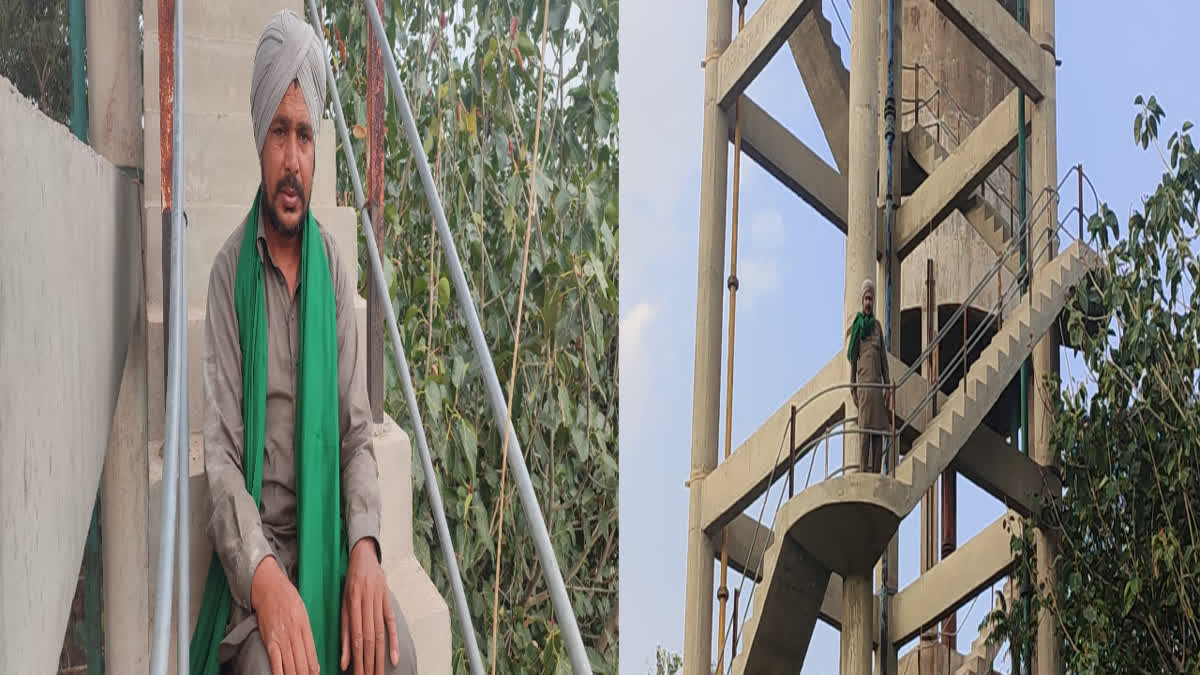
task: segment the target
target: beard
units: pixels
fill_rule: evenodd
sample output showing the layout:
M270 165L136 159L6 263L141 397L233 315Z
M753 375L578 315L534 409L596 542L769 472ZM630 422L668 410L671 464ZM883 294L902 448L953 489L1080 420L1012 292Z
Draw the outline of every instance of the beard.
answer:
M295 238L300 234L304 219L309 207L309 195L305 194L299 178L294 174L286 172L275 185L273 190L268 193L264 190L264 213L267 224L272 230L286 238ZM281 216L275 206L275 198L282 189L291 189L301 196L302 204L300 215L295 225L289 226L282 221ZM262 183L266 185L265 176Z

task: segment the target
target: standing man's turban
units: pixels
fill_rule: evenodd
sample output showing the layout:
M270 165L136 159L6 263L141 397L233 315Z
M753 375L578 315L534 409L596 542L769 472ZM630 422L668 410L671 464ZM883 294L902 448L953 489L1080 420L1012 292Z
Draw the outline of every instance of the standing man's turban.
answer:
M315 136L319 128L326 92L325 64L321 39L310 26L290 10L281 10L270 19L259 40L254 60L251 88L251 115L257 152L261 155L270 124L284 95L293 81L297 81L306 102Z
M865 295L869 289L874 296L875 286L874 281L870 278L865 278L862 283L860 289L860 300Z

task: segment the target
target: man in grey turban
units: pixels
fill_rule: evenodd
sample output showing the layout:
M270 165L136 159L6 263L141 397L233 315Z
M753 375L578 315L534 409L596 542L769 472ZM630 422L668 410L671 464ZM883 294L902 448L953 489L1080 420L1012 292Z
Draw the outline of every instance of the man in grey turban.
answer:
M210 273L204 345L204 424L205 466L212 508L207 530L215 550L190 651L192 673L215 675L224 664L240 675L336 673L352 665L355 674L415 673L415 649L406 621L385 580L379 547L380 495L365 372L354 305L356 283L329 233L315 220L309 208L315 163L315 144L326 93L324 52L320 38L305 21L286 9L272 16L260 39L254 61L250 105L262 179L248 215L219 250Z
M873 313L875 288L873 279L867 278L862 282L860 295L862 310L857 314L851 327L847 355L851 365L851 384L886 384L890 382L886 349L883 340L882 326ZM863 471L879 472L881 468L884 433L891 429L887 412L890 401L890 392L879 386L863 387L852 386L851 395L858 409L858 426L861 431L861 448L859 468Z

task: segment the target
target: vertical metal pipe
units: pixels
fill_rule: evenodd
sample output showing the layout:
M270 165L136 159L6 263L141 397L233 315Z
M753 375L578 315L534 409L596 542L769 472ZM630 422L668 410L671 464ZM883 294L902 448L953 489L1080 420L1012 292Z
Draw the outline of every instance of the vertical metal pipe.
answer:
M796 406L792 405L790 409L789 434L789 454L788 477L788 491L789 499L794 496L794 467L796 459L795 430Z
M180 349L184 357L181 362L183 386L181 392L181 398L178 445L180 455L178 470L178 554L177 596L178 612L176 621L177 649L177 675L187 675L190 671L190 517L189 492L190 468L189 419L188 411L189 399L188 385L189 365L186 356L188 352L188 337L186 329L182 335ZM182 213L184 190L179 189L180 213ZM181 312L187 311L185 303Z
M739 620L740 592L741 588L734 588L734 601L732 621L732 641L730 655L730 669L732 672L732 662L736 658L738 643Z
M887 287L885 309L885 349L890 353L892 344L893 256L893 232L895 212L893 162L893 147L896 133L895 128L896 107L894 86L895 72L895 23L894 10L895 0L887 0L887 80L884 113L886 154L885 233L885 258ZM881 570L880 635L879 642L881 675L887 675L889 659L883 652L889 645L889 632L888 627L890 590L889 561L889 547L885 547L881 556ZM882 456L882 474L889 475L894 468L890 466L890 455L894 448L895 412L895 397L893 388L891 424L892 435L888 437Z
M367 90L366 94L367 138L366 170L367 184L367 204L377 241L384 241L383 206L385 177L384 162L384 118L386 107L382 61L379 43L369 39L366 46L367 56ZM370 283L367 290L367 305L366 348L368 393L373 418L376 423L381 423L383 418L384 370L385 351L382 312L391 308L390 298L380 295L375 285ZM378 10L383 12L383 0L375 0Z
M590 665L574 613L531 480L523 453L511 422L504 429L508 408L457 252L412 113L402 85L378 10L371 0L364 0L375 36L383 48L384 63L430 207L437 225L457 300L466 320L468 331L480 365L498 428L508 435L513 476L550 595L556 618L562 630L565 647L574 670L578 673L590 672Z
M956 471L952 468L947 468L942 474L941 478L942 498L942 534L941 557L944 560L956 550ZM943 642L951 650L955 650L957 645L956 636L957 631L956 612L950 612L942 621Z
M1028 243L1030 239L1030 225L1027 221L1027 151L1025 103L1025 93L1019 90L1017 102L1018 108L1018 215L1020 226L1018 232L1021 237L1020 258L1020 269L1022 294L1028 294L1029 284ZM1020 371L1020 453L1028 455L1029 450L1029 393L1028 388L1031 369L1031 359L1027 357L1022 363ZM1014 672L1020 672L1023 664L1025 673L1030 672L1031 660L1031 648L1027 643L1022 649L1019 659L1014 654ZM1030 605L1028 594L1028 579L1022 579L1022 612L1026 621L1029 617ZM1024 0L1017 0L1017 20L1023 28L1026 24Z
M183 189L181 97L182 81L182 56L178 47L182 30L181 0L176 0L174 17L175 81L173 142L175 150L172 163L173 183L179 189L173 190L170 272L170 294L172 310L168 316L169 328L165 445L163 450L164 464L162 481L163 501L161 523L151 668L153 675L165 675L168 665L169 633L175 550L179 452L178 447L183 417L187 414L180 409L186 389L185 354L183 350L186 335L185 312L180 309L186 306L186 279L183 273L185 236L182 220L182 195Z
M390 335L400 376L400 382L409 413L423 472L428 483L427 492L443 558L446 565L469 666L473 675L483 675L484 671L456 557L445 516L443 502L430 455L420 412L413 389L411 374L394 313L388 311L383 313L386 326ZM334 119L347 163L355 199L366 240L371 281L386 294L386 288L380 256L345 120L329 57L325 55L325 68L334 110ZM320 35L321 22L314 0L307 0L310 21ZM390 55L390 50L382 49L383 53ZM327 48L322 37L323 49Z
M1084 239L1084 213L1082 208L1083 196L1083 173L1082 162L1076 166L1078 182L1077 214L1078 218L1078 238L1081 243Z
M86 143L88 135L88 113L85 70L85 23L84 0L69 0L69 40L71 75L71 94L72 98L71 121L71 129L75 136Z

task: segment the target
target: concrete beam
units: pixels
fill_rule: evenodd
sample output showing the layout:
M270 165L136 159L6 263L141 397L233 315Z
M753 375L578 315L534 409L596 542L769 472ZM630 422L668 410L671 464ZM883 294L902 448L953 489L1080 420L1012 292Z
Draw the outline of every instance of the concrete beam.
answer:
M798 26L806 14L812 10L815 4L815 0L766 0L721 54L718 61L718 104L728 109L749 85Z
M892 601L890 634L895 644L902 644L916 637L922 629L935 623L962 605L966 600L1009 572L1012 566L1010 543L1012 534L1019 531L1020 521L1012 511L1008 511L965 544L899 592Z
M1053 72L1054 58L1050 53L1042 49L1023 28L1001 5L993 0L934 0L935 4L952 23L1005 73L1017 86L1036 102L1041 100L1050 87L1047 71Z
M727 539L727 560L730 567L745 576L750 576L755 583L761 582L762 561L764 552L773 543L774 535L772 530L748 515L740 514L726 525ZM716 551L715 559L719 559L719 550Z
M956 208L960 199L976 187L993 171L1017 145L1017 101L1018 93L1015 89L999 103L957 148L939 164L937 168L898 209L895 236L896 247L902 259L928 234L932 226L937 224ZM1027 113L1033 108L1026 102Z
M839 350L824 367L774 413L724 461L706 477L701 510L701 527L711 535L717 535L720 527L730 522L766 490L772 479L777 480L786 473L789 458L786 449L791 407L807 404L797 415L795 436L798 448L803 446L843 417L845 395L835 391L813 398L823 390L847 380L845 355Z
M1059 497L1062 492L1062 484L1056 476L1012 446L1006 444L1000 436L985 425L980 425L960 450L952 464L954 469L1022 516L1026 516L1040 507L1041 500L1048 496Z
M833 40L830 22L817 10L805 14L797 29L788 39L790 49L839 171L848 172L849 154L848 108L849 104L849 70L844 66L840 49Z
M847 191L845 178L822 159L802 141L748 97L743 96L740 105L741 127L743 152L842 231L846 233ZM732 143L734 129L734 116L729 115L729 138Z

